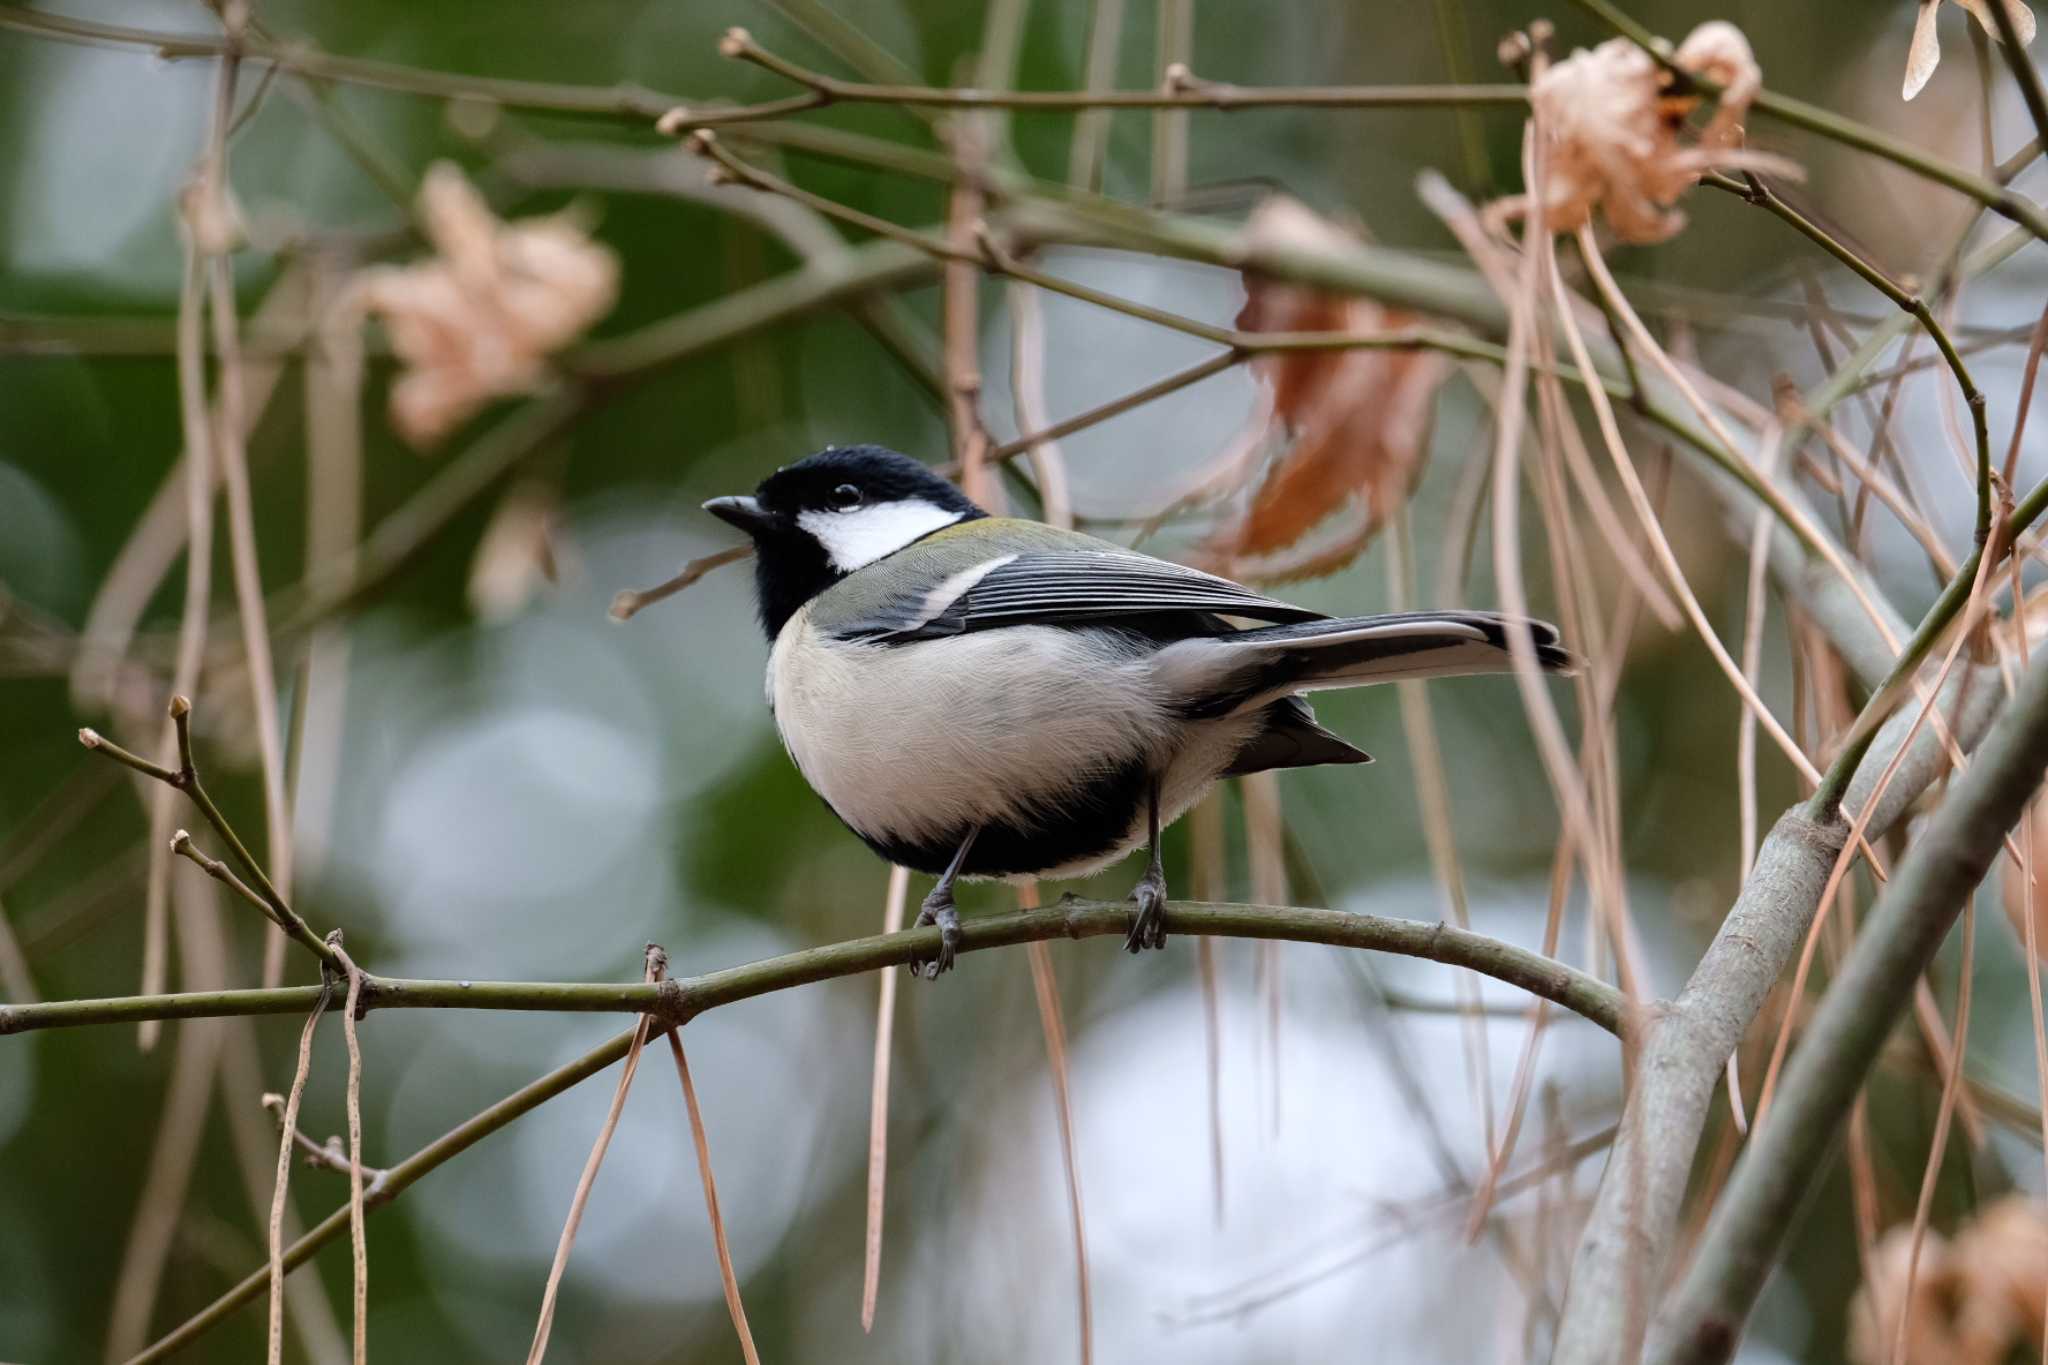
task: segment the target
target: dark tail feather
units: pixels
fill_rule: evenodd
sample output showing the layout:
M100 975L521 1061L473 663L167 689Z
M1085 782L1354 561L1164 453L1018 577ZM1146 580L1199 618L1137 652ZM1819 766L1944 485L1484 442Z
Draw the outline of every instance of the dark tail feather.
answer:
M1224 639L1231 646L1275 654L1300 669L1302 686L1352 685L1408 677L1427 677L1510 671L1513 666L1508 634L1512 619L1494 613L1442 610L1326 620L1250 629ZM1563 647L1557 629L1546 622L1530 621L1528 625L1538 663L1547 671L1572 673L1579 661Z
M1160 654L1160 679L1183 698L1181 712L1192 717L1224 715L1267 704L1293 693L1402 680L1512 671L1509 619L1491 612L1441 611L1323 620L1267 626L1175 644ZM1538 664L1548 672L1570 673L1580 662L1562 646L1557 630L1544 622L1528 622Z

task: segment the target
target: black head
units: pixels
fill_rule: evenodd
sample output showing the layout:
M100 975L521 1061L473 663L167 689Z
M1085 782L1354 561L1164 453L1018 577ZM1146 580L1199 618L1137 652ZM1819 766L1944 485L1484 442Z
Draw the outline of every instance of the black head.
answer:
M776 471L761 483L753 496L714 498L704 508L747 533L755 542L758 606L763 626L771 639L804 603L845 576L949 524L986 515L952 485L912 458L879 446L832 447Z

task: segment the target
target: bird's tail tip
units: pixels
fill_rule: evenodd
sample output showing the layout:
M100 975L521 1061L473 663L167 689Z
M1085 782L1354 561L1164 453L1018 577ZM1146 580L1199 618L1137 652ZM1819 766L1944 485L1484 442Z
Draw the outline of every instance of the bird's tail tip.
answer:
M1488 613L1482 617L1491 644L1512 655L1514 651L1512 636L1517 626L1526 628L1536 661L1543 671L1564 676L1573 676L1583 671L1587 662L1584 657L1565 647L1559 629L1550 623L1535 618L1518 618Z

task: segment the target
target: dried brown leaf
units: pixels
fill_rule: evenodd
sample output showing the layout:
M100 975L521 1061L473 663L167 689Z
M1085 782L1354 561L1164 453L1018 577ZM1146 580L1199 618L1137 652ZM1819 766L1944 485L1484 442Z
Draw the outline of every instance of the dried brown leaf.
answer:
M1253 370L1270 391L1274 420L1289 439L1285 450L1269 463L1241 513L1202 544L1196 558L1221 572L1270 580L1333 571L1354 558L1416 483L1426 454L1435 393L1449 370L1442 355L1420 350L1341 348L1268 352L1253 361ZM1392 332L1417 325L1421 317L1359 297L1341 295L1246 272L1246 301L1236 325L1247 332ZM1276 196L1263 203L1247 224L1247 240L1272 244L1348 243L1354 236L1288 197ZM1351 520L1334 542L1303 546L1304 537L1346 509Z
M1937 22L1940 0L1922 0L1908 54L1901 98L1910 101L1924 88L1938 66L1941 56ZM2032 43L2036 30L2036 18L2024 0L2002 0L2023 46ZM1998 26L1986 0L1954 0L1995 40L2002 40Z

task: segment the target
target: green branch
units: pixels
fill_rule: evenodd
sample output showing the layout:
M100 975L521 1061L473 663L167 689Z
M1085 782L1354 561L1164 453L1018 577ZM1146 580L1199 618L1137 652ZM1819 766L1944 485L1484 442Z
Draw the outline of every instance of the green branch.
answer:
M939 930L928 928L849 941L694 977L642 985L411 982L366 978L361 993L366 1007L427 1006L640 1011L655 1014L666 1029L707 1010L789 987L925 960L937 950ZM1539 954L1448 925L1326 910L1176 902L1167 909L1166 930L1175 935L1217 935L1319 943L1392 952L1470 968L1559 1004L1618 1034L1624 1026L1626 1003L1617 988ZM633 1035L629 1030L520 1089L389 1168L366 1207L379 1208L440 1165L625 1056ZM1125 934L1129 926L1129 904L1070 900L1046 909L965 920L962 952L1051 939ZM231 991L152 998L165 1017L304 1012L319 987L274 991ZM263 1294L268 1286L267 1266L243 1278L229 1291L135 1357L131 1365L166 1359ZM136 1018L133 1000L107 1000L1 1008L0 1032ZM343 1205L310 1229L283 1253L284 1269L294 1270L349 1229L349 1209Z
M929 928L872 936L783 955L719 972L649 984L423 980L363 975L361 1009L434 1008L531 1011L648 1013L665 1023L681 1024L712 1008L787 988L929 959L937 947L939 930ZM1322 909L1176 902L1168 911L1166 926L1171 934L1306 942L1395 953L1470 968L1572 1010L1613 1033L1622 1029L1625 1004L1616 988L1538 953L1445 924ZM76 1026L168 1019L307 1013L321 988L308 987L211 991L0 1006L0 1035ZM1126 903L1070 900L1051 908L965 920L962 952L1061 938L1078 939L1127 932L1130 909Z
M247 33L234 40L223 35L163 31L79 19L0 4L0 27L44 38L95 46L138 48L166 61L222 57L233 49L242 60L304 77L439 99L474 99L521 111L652 125L667 118L671 129L774 119L842 102L892 104L914 107L1001 109L1071 112L1092 109L1380 108L1525 106L1526 90L1513 84L1245 87L1192 78L1155 90L996 91L850 82L809 71L762 51L750 41L722 44L728 55L780 72L806 87L806 93L751 106L702 105L636 84L596 86L476 76L327 53L297 41L278 41Z
M281 896L260 864L256 861L203 785L194 760L190 729L191 703L181 695L173 695L167 708L175 730L179 760L177 769L168 769L128 750L88 728L77 732L82 746L186 794L230 850L250 884L245 884L221 864L192 849L190 838L182 829L172 841L173 850L191 859L265 913L289 938L307 949L327 967L345 971L345 961L335 948L315 933Z
M928 108L1055 112L1076 112L1095 109L1205 109L1225 112L1252 108L1375 109L1523 107L1528 97L1524 86L1504 83L1347 86L1248 87L1198 78L1180 67L1170 67L1160 88L1141 90L1072 90L1030 91L853 82L812 70L762 48L744 28L731 28L720 42L721 55L763 68L804 88L806 93L750 106L674 109L662 123L663 131L729 126L776 118L844 102Z

